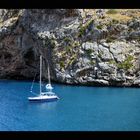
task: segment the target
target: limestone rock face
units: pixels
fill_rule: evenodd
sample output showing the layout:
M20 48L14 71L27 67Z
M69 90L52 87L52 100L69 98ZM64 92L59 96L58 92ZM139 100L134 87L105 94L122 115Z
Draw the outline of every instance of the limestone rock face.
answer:
M95 10L95 16L85 10L81 9L13 9L15 10L7 9L1 9L0 12L0 78L25 79L33 79L35 73L39 79L39 57L41 53L43 56L43 79L47 81L47 68L49 62L51 74L51 79L57 82L72 84L76 84L98 86L102 85L105 86L140 86L140 72L139 74L140 66L140 52L139 37L140 19L131 20L126 23L122 22L116 22L116 21L106 17L107 10Z

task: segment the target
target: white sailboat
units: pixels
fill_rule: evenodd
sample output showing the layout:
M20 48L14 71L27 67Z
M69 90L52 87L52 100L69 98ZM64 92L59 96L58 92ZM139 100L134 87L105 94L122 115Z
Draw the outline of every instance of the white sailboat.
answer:
M53 87L51 85L50 75L49 64L48 67L48 84L46 86L46 90L49 90L45 92L42 92L42 85L41 87L42 83L42 79L41 81L42 75L42 56L40 56L40 94L38 96L34 97L28 97L28 100L31 101L53 101L59 99L59 97L53 92L52 91Z

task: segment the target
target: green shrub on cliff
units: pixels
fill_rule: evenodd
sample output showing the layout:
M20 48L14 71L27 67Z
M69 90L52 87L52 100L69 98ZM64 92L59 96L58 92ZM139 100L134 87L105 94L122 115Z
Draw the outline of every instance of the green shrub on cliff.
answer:
M112 23L114 24L118 24L120 22L118 20L114 19L112 19Z
M106 40L107 43L109 43L113 42L116 38L112 36L109 36Z
M71 39L67 37L66 38L65 36L64 41L68 43L69 42L71 42Z
M111 9L107 11L107 14L117 14L118 13L117 10L113 9Z
M87 49L89 50L86 50L87 55L90 56L93 51L92 49Z
M82 37L82 34L83 36L85 32L87 27L85 26L80 25L80 28L78 33L78 37Z
M132 60L134 59L133 56L129 55L122 63L119 63L117 64L118 68L122 69L127 70L131 69L133 66Z
M61 69L64 69L65 65L64 61L60 61L60 64L59 62Z
M111 60L110 59L109 64L115 64L116 66L116 64L115 60Z
M91 60L90 63L90 65L95 65L96 62L93 60Z
M103 25L97 25L96 28L98 29L102 29L103 27Z
M84 35L86 31L87 28L88 30L88 28L92 23L93 25L93 20L90 20L90 22L89 20L87 24L83 26L81 23L79 27L80 28L78 33L78 37L82 37L82 35Z

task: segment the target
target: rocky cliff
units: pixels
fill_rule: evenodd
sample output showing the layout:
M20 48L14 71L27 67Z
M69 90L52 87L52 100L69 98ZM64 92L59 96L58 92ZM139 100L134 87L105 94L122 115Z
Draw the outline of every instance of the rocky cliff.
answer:
M140 38L140 10L122 10L96 9L92 10L84 9L35 9L2 9L0 12L0 78L13 79L32 79L35 74L39 75L39 57L41 53L43 56L43 78L47 80L47 62L49 62L52 80L57 82L71 84L79 84L97 86L140 86L140 44L139 46Z

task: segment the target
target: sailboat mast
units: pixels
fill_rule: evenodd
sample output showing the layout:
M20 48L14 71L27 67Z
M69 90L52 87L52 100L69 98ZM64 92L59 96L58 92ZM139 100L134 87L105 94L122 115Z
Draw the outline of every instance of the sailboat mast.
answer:
M42 55L40 55L40 93L41 95L42 88L41 84L42 86L41 82L42 72Z
M49 62L48 65L48 83L51 84L50 77L50 73L49 66Z

